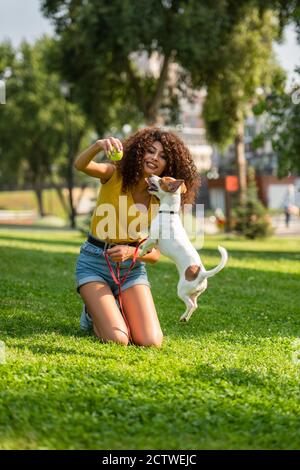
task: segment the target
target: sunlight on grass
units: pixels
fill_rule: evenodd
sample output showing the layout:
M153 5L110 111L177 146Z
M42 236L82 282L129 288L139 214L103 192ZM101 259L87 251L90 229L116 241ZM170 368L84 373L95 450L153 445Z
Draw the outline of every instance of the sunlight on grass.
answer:
M206 237L201 256L206 267L211 268L219 262L218 243L229 250L229 263L223 271L209 281L209 288L199 299L199 307L188 324L178 322L185 307L176 295L178 276L176 266L163 256L155 265L147 266L155 302L165 337L162 349L100 344L94 336L81 333L79 327L81 300L75 290L75 265L80 246L84 239L77 231L34 231L0 230L2 289L0 336L6 347L6 363L0 365L0 449L276 449L297 449L300 443L300 410L299 389L300 365L292 361L293 343L300 333L299 300L300 260L299 240L272 238L266 241L253 242L220 236Z

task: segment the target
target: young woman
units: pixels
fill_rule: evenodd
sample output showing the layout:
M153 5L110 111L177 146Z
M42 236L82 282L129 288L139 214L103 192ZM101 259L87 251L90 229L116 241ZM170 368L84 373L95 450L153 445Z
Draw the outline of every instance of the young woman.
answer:
M138 229L134 219L140 215L140 222L149 227L152 219L157 212L159 205L159 200L148 192L145 178L152 174L159 176L169 176L179 179L184 179L187 191L182 197L182 203L193 203L200 183L198 173L189 151L182 141L173 133L154 127L149 127L139 131L125 140L123 146L120 140L112 137L98 141L78 156L74 164L76 169L100 180L102 183L93 215L88 240L82 245L76 267L77 289L83 300L91 320L96 336L104 342L111 341L127 346L129 339L129 332L116 300L118 289L112 278L104 256L105 248L115 273L116 263L121 262L121 280L131 264L137 242L144 237ZM160 255L158 248L153 248L151 252L138 259L122 286L122 302L133 344L143 346L161 346L163 337L147 276L145 263L155 263ZM108 157L113 150L123 151L123 158L117 162L98 163L91 161L100 150L104 150Z

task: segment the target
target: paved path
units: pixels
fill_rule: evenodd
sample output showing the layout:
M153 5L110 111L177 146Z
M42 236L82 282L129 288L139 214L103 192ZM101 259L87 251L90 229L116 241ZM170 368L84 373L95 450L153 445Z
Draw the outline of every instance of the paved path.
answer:
M292 216L288 228L285 225L285 218L284 214L278 216L274 216L272 219L272 223L275 230L274 234L278 236L300 236L300 217L294 216Z
M284 214L280 215L272 217L272 223L275 230L273 235L285 237L291 236L294 237L300 236L300 217L292 216L288 229L285 225L285 219ZM73 230L66 227L52 225L46 226L16 225L11 224L10 220L10 225L6 224L0 225L0 229L8 230L6 229L32 230L36 229L39 230L66 230L68 231ZM219 231L216 225L213 217L205 217L204 224L204 233L209 235L213 235L219 233ZM201 222L201 234L203 229L203 225Z
M281 215L273 216L272 220L272 224L274 228L274 235L283 237L290 236L294 236L292 237L299 236L300 238L300 217L292 216L288 229L285 225L285 218L284 214ZM219 233L213 218L211 217L205 217L204 230L206 234L213 235Z

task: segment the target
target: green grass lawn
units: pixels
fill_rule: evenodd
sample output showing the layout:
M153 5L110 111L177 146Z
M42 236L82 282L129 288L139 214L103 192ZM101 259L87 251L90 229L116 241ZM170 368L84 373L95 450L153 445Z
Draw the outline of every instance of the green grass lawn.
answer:
M0 449L296 449L300 447L300 364L292 360L294 351L292 342L300 336L299 296L300 266L300 239L277 239L255 242L219 237L206 238L201 258L208 269L220 261L216 246L220 243L228 249L230 258L227 266L220 274L209 280L209 288L199 299L199 307L188 324L178 322L185 307L175 294L178 276L175 265L162 256L156 265L147 265L154 298L165 337L162 349L102 344L93 336L81 333L79 329L81 302L75 291L75 262L83 237L76 232L0 230L1 286L0 338L6 345L6 363L0 365Z

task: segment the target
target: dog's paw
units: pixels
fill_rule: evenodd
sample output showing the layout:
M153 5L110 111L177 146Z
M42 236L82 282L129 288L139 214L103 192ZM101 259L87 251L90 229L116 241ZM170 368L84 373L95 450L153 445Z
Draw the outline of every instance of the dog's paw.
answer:
M180 318L180 322L187 322L188 320L186 316L185 315L184 313Z

